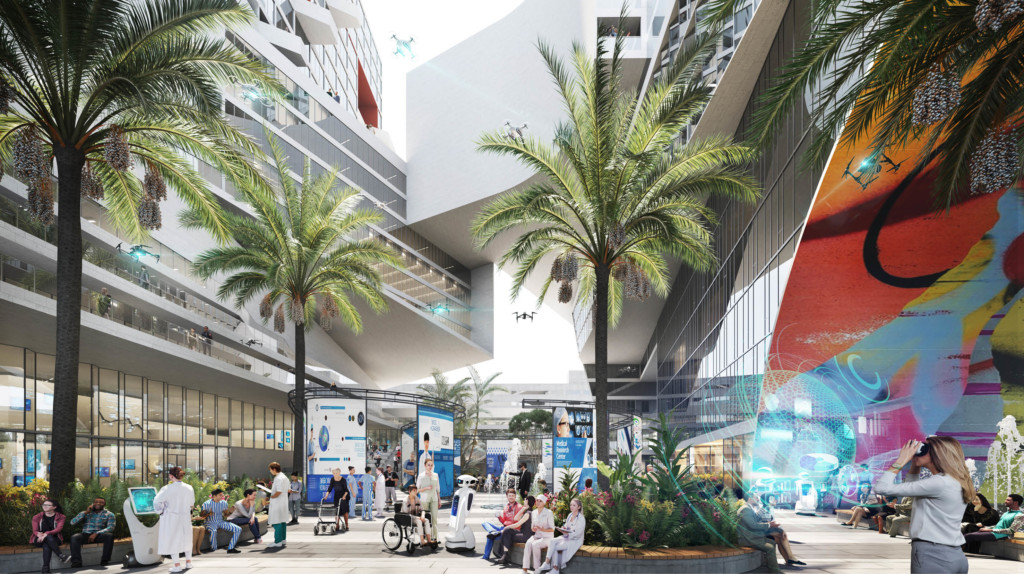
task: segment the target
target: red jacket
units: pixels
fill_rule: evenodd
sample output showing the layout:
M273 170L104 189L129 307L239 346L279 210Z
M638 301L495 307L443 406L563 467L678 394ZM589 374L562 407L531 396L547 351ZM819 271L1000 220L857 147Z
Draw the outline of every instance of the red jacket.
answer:
M515 517L521 507L517 502L512 502L514 503L507 504L499 518L503 526L508 526L516 522Z
M55 535L60 543L63 543L62 532L65 522L65 515L58 512L54 514L54 530L42 533L48 535ZM32 518L32 531L30 534L29 543L33 543L37 542L36 538L36 534L39 530L40 524L45 513L40 512Z

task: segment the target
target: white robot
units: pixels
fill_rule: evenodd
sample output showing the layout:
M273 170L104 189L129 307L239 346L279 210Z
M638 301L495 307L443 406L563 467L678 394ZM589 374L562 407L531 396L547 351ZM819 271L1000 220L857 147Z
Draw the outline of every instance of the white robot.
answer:
M133 551L125 555L122 563L126 567L146 566L161 563L162 557L157 551L160 522L151 527L145 525L139 520L138 515L157 515L153 502L157 493L155 487L134 487L129 489L129 496L125 501L122 509L132 537Z
M817 492L814 483L808 477L808 473L801 473L799 480L795 481L795 485L798 497L794 509L796 514L807 516L814 516L817 505Z
M458 491L456 492L452 501L452 509L449 521L449 532L445 537L445 547L450 552L470 552L475 551L475 536L470 526L466 523L472 505L477 479L469 475L460 475L457 480Z

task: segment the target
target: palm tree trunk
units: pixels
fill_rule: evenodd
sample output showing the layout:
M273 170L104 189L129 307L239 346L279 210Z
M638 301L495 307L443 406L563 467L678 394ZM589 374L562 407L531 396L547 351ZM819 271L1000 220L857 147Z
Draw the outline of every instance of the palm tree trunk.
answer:
M68 147L55 147L54 151L58 168L57 269L56 336L56 356L53 405L52 444L50 482L50 497L60 500L65 490L74 479L76 449L79 355L81 321L82 271L81 207L80 203L81 171L85 161L83 151Z
M300 476L305 476L305 464L304 447L308 438L304 436L305 422L304 418L305 404L305 340L304 325L298 323L295 328L295 399L293 441L293 472L298 472Z
M596 441L596 456L599 461L609 463L609 437L608 388L608 304L610 268L606 265L598 265L595 270L596 276L596 295L594 312L595 352L595 396L596 418L594 429ZM598 481L602 490L609 490L609 479L599 472Z

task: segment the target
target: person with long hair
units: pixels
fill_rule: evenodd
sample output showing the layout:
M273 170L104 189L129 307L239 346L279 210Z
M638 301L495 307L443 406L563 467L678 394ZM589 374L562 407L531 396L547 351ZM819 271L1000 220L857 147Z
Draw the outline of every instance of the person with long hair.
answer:
M924 442L909 440L900 451L896 461L879 478L874 490L882 495L914 497L914 509L911 519L910 533L912 541L911 573L934 573L967 574L968 562L961 548L965 540L960 528L964 505L974 499L975 491L960 443L955 438L931 436ZM903 482L899 484L895 483L895 478L909 461L910 467ZM919 480L919 471L926 467L933 476Z
M69 562L71 557L60 552L59 547L63 543L62 533L66 518L59 503L52 499L48 498L42 502L42 511L32 517L32 531L28 542L42 549L42 572L47 573L51 571L50 566L52 555L56 554L62 562Z
M182 572L181 555L185 555L185 569L192 569L192 510L195 504L195 496L193 488L182 481L184 474L182 467L172 467L168 472L168 483L160 489L154 500L154 507L160 515L158 538L158 552L162 555L170 556L174 564L169 571L173 573Z
M876 512L879 505L879 501L877 495L872 492L870 483L862 483L859 487L857 497L858 504L852 507L853 512L849 521L840 524L844 526L850 526L855 530L863 517L873 517Z
M537 571L541 573L549 570L560 571L583 545L586 527L586 519L582 511L582 503L580 498L573 498L569 505L570 512L564 521L563 526L556 529L564 535L549 544L549 548L545 562Z
M532 495L526 497L515 518L515 522L504 528L493 552L494 559L502 564L507 565L511 563L511 552L515 544L524 543L532 537L534 533L532 526L532 511L535 505L535 499Z
M434 466L434 462L433 458L429 458L424 461L424 470L418 479L417 484L421 502L425 511L430 513L430 538L433 542L438 540L438 531L437 527L438 513L440 501L439 497L440 491L439 479L437 474L433 472Z
M999 514L998 510L994 509L985 496L981 493L977 492L975 497L971 502L967 504L961 523L961 530L965 535L971 533L979 531L982 528L995 525L999 520Z

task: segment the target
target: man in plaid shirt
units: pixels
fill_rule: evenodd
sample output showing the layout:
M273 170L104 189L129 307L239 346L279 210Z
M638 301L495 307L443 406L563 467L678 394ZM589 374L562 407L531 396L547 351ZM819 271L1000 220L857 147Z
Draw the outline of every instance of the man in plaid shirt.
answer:
M230 513L223 489L217 488L211 492L211 498L202 504L200 517L206 519L205 528L210 531L211 545L211 551L217 551L217 530L227 530L232 534L227 550L228 553L241 553L235 546L242 530L238 525L225 521L225 516Z
M115 514L105 509L106 500L99 496L90 507L79 513L69 522L74 525L85 519L82 532L74 534L70 540L72 563L73 567L82 567L81 549L82 545L88 543L103 543L103 549L101 565L108 565L111 559L114 540L113 532L116 521Z

